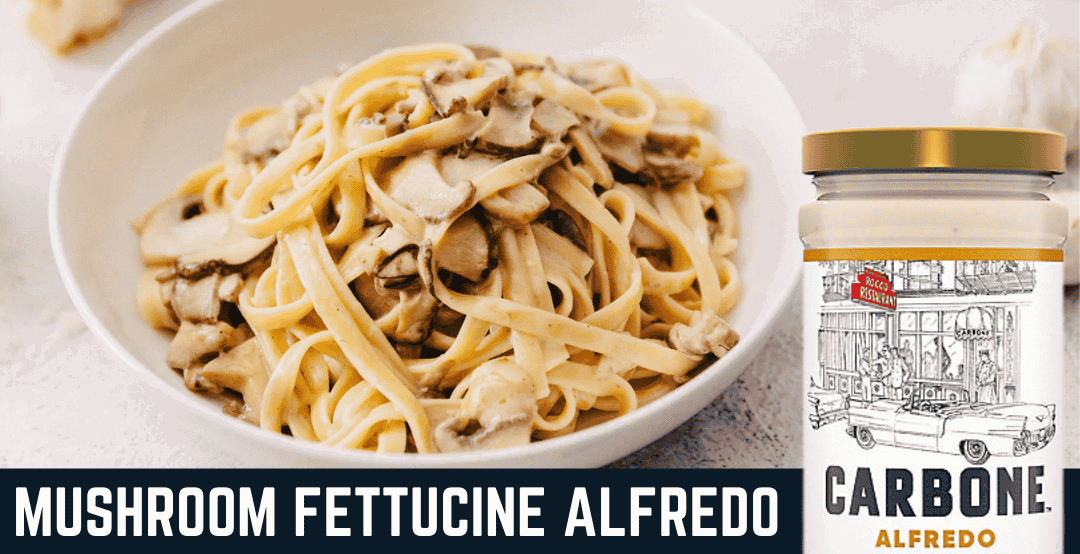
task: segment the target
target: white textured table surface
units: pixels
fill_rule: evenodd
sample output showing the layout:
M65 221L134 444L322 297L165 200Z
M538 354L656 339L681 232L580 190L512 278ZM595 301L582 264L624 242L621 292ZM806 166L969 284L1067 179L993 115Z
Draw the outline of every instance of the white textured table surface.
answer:
M52 158L92 86L126 47L188 2L168 0L141 3L116 35L66 60L56 60L38 50L24 34L15 0L0 0L0 211L0 467L209 467L264 466L273 462L248 453L238 453L204 435L202 424L170 409L174 403L130 373L86 328L66 295L50 251L46 220L47 191ZM785 0L776 2L699 2L702 8L747 40L772 66L791 93L810 131L849 127L951 124L948 107L958 59L973 43L1006 34L1018 19L1026 18L1053 32L1077 37L1080 22L1077 0L985 2L981 11L962 1L861 3ZM801 463L801 308L793 297L781 324L761 355L728 390L688 422L656 442L615 463L613 467L799 467ZM1065 293L1065 404L1060 411L1067 467L1079 467L1078 291L1072 286Z

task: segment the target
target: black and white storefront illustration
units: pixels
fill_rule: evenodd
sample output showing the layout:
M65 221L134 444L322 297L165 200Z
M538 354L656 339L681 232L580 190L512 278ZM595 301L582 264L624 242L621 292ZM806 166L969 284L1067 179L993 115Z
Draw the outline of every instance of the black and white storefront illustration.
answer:
M892 260L884 261L819 261L824 293L817 334L817 373L810 381L810 425L816 429L833 422L847 421L847 433L866 449L881 444L962 455L971 463L981 464L991 455L1023 455L1049 444L1055 432L1055 406L1021 402L1023 385L1019 354L1021 349L1019 326L1036 279L1033 262L993 261L924 261ZM889 280L895 309L852 300L852 285L870 274Z

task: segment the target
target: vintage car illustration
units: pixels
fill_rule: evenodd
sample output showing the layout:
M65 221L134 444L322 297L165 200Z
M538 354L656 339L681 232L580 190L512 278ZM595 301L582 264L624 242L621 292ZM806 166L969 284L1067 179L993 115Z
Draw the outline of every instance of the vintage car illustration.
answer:
M847 412L850 406L850 400L848 396L839 392L831 391L818 387L812 382L808 394L811 410L809 417L812 429L817 429L826 424L845 419L847 418Z
M856 405L853 401L848 410L848 434L854 438L862 448L869 449L879 444L961 455L971 464L983 464L991 456L1021 456L1044 447L1051 441L1055 433L1055 406L1017 402L997 404L970 401L966 390L959 400L947 400L923 388L916 388L905 401L882 399Z

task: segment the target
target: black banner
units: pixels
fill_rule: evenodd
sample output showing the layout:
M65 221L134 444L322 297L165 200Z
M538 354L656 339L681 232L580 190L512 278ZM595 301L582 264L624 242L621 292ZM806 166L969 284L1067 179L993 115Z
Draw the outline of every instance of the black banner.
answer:
M1076 524L1080 519L1080 481L1080 469L1067 467L1064 471L1064 489L1063 493L1064 501L1063 519L1064 523L1064 538L1063 542L1064 552L1080 552L1080 530Z
M723 469L719 470L253 470L230 469L182 470L64 470L6 469L0 472L4 500L0 504L0 521L6 521L3 541L10 551L49 551L89 545L131 548L160 544L231 546L270 545L279 546L346 545L347 541L390 540L407 547L442 546L455 542L490 545L551 544L598 541L611 546L629 545L640 539L659 539L674 545L719 548L767 548L771 551L799 552L802 544L802 470ZM1080 469L1065 470L1065 552L1080 551L1075 503L1067 500L1080 498Z
M5 542L16 551L87 545L136 547L166 542L182 545L214 544L296 546L379 539L409 546L461 543L506 544L600 541L613 546L647 538L715 548L765 547L797 552L801 547L801 470L252 470L7 470L0 471L4 493L0 521L8 521Z

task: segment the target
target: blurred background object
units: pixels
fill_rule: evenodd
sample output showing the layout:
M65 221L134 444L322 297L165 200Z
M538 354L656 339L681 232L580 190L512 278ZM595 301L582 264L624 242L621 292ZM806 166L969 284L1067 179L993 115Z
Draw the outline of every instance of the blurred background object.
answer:
M30 0L29 5L22 8L28 11L26 18L26 26L30 33L45 47L60 56L65 55L111 33L119 24L128 8L135 0Z
M1028 21L1020 21L1011 33L1000 39L975 46L964 59L957 75L952 110L959 123L972 126L1039 129L1060 133L1066 137L1067 151L1075 153L1078 147L1080 92L1078 40L1060 35L1049 35L1040 31Z
M1047 33L1029 21L1021 20L1007 36L976 45L968 52L958 71L953 97L952 112L958 123L965 126L1026 128L1052 131L1065 135L1068 161L1066 174L1059 176L1051 194L1069 206L1071 229L1065 248L1065 283L1074 285L1080 282L1080 267L1078 263L1078 231L1080 224L1080 193L1077 183L1077 157L1080 125L1080 41L1075 37Z

